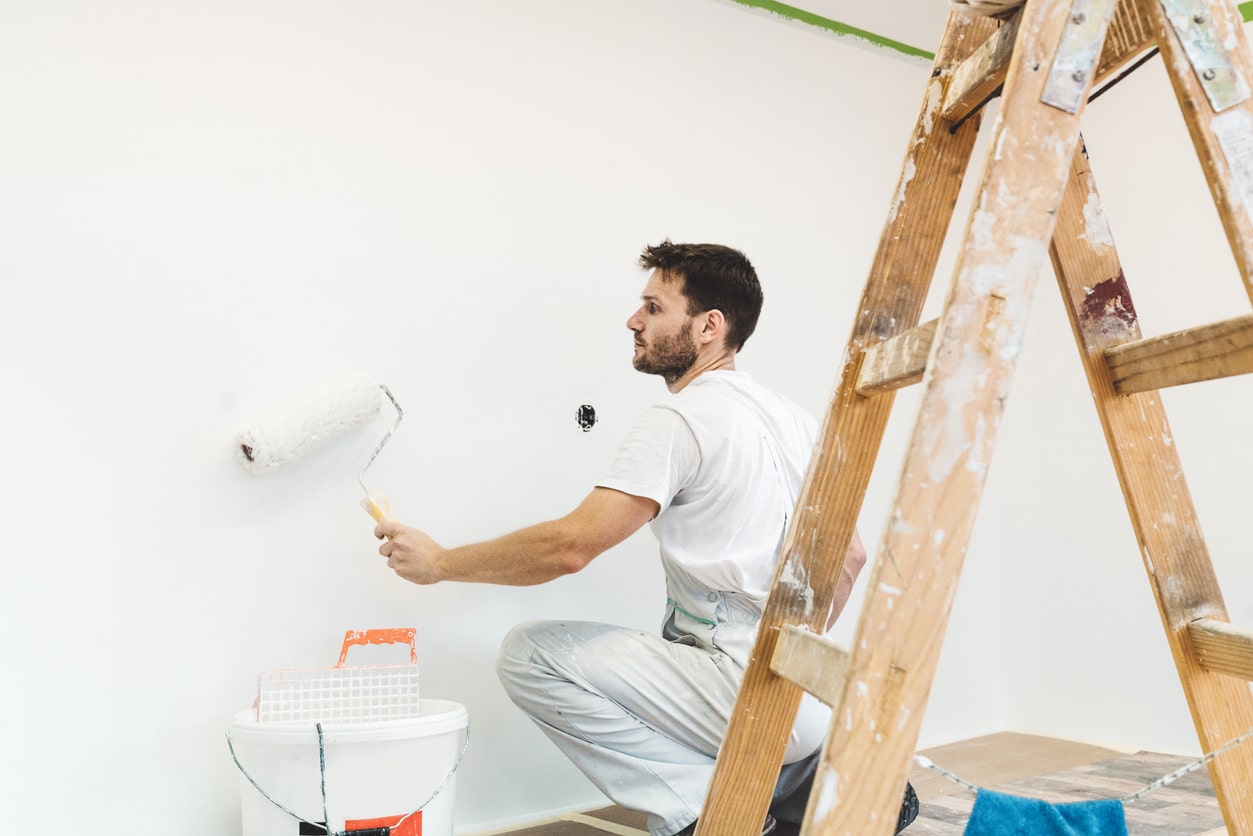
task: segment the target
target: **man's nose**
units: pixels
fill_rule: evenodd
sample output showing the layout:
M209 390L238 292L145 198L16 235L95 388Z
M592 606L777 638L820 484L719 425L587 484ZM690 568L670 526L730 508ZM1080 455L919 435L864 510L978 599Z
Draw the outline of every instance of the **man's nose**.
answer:
M631 315L626 322L626 327L633 332L640 332L644 328L639 309Z

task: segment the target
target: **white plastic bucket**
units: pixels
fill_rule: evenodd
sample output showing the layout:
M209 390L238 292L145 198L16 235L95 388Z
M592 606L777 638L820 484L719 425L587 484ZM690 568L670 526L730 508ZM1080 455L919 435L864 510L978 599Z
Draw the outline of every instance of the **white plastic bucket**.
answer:
M251 708L234 716L228 737L241 770L243 836L294 836L317 831L297 819L319 824L329 817L332 832L364 831L391 824L425 803L420 812L391 829L392 836L452 836L455 771L462 749L463 732L468 728L468 714L462 705L449 701L421 699L419 717L368 723L323 723L321 748L325 761L325 817L318 736L316 723L260 723ZM296 819L273 802L295 813Z

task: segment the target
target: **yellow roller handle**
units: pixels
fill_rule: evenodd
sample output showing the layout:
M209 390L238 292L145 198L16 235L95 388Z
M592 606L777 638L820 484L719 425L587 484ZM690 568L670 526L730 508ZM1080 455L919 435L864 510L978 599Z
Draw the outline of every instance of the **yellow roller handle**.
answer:
M389 502L383 491L372 491L361 501L361 505L376 522L388 521L395 522L395 518L392 514Z

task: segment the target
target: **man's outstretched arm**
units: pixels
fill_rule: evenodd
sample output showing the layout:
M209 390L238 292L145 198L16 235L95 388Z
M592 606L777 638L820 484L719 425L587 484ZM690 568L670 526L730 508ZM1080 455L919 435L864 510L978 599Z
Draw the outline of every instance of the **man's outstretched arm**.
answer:
M518 530L489 541L448 549L442 547L423 531L394 522L380 522L375 529L376 538L387 539L378 551L388 559L388 564L400 577L418 584L431 584L446 580L514 585L534 585L581 570L596 557L624 540L656 516L659 506L656 501L597 486L571 513L563 517Z

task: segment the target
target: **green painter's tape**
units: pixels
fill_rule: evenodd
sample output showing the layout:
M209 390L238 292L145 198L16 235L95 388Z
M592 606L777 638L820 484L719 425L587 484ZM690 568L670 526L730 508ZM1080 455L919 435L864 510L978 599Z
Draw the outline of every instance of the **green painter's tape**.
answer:
M778 15L839 34L857 38L878 46L894 50L908 56L921 58L931 61L935 57L933 53L836 21L815 14L774 0L733 0L741 5L763 9ZM1253 0L1246 5L1253 6Z
M836 21L818 15L774 0L733 0L742 5L767 10L786 18L795 20L842 35L859 38L875 45L891 49L912 57L934 60L933 53ZM1253 21L1253 0L1239 3L1238 7L1245 22Z

